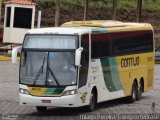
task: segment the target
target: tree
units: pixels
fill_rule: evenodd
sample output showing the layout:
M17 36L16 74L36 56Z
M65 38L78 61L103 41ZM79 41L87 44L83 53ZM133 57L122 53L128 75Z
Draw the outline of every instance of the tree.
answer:
M112 10L113 12L112 19L115 20L116 18L116 12L117 4L117 0L113 0L113 6Z
M137 16L136 14L137 20L135 21L140 22L141 21L141 17L142 7L142 0L137 0Z
M56 6L55 19L55 26L58 26L59 24L59 17L60 7L60 3L61 1L60 0L56 0Z
M84 19L82 20L87 20L88 14L88 12L89 0L85 0L84 11Z
M0 26L1 24L1 16L2 4L2 0L0 0Z

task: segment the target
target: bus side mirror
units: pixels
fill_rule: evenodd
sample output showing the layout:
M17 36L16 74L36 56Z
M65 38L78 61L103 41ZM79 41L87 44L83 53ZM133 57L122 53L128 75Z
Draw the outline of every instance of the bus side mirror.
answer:
M18 46L14 48L13 47L12 54L12 63L15 64L17 63L17 57L18 51L21 47L22 46Z
M75 64L76 66L80 66L81 64L81 56L83 49L81 46L80 49L79 47L76 51L75 58Z

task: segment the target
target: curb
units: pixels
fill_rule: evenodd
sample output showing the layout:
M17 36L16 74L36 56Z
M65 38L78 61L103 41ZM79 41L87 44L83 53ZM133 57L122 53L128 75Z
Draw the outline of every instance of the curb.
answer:
M11 61L11 57L1 56L0 57L0 61ZM17 57L18 62L20 59L20 57Z

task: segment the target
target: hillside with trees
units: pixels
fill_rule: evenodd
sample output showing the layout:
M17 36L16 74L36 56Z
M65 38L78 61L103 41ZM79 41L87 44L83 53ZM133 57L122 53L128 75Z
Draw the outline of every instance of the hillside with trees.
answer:
M137 2L140 0L116 0L116 3L113 3L114 0L32 0L32 2L36 2L38 4L37 7L37 14L39 9L40 10L42 11L42 17L41 26L44 27L51 27L55 26L56 3L56 1L60 1L58 3L60 7L59 11L60 11L59 17L59 21L58 25L60 25L65 22L69 21L82 20L86 17L85 19L88 20L109 20L114 19L122 21L136 22L137 20ZM153 25L155 32L156 47L160 46L160 40L159 36L160 32L160 0L142 0L142 10L140 22L145 22L150 23ZM2 5L2 19L1 21L3 22L4 9L4 5ZM85 6L87 3L87 11L86 16L84 16L84 12ZM117 8L113 8L113 4L115 4ZM113 14L114 9L116 10L115 14ZM36 20L37 20L37 15L36 13ZM37 21L34 23L36 24Z

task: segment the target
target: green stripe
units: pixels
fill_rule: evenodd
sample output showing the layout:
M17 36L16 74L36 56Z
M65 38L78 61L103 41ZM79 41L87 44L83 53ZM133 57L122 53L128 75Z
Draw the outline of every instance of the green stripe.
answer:
M119 78L118 66L116 62L116 58L114 57L110 58L109 59L110 68L111 72L112 80L116 90L122 90L122 87L121 82Z
M102 68L105 82L107 88L110 92L119 91L117 90L122 90L121 82L120 82L118 70L116 60L114 57L110 58L109 57L105 57L100 59L101 61Z
M106 33L107 29L105 28L92 28L92 33Z
M64 88L49 88L43 93L46 94L61 94L64 90Z

